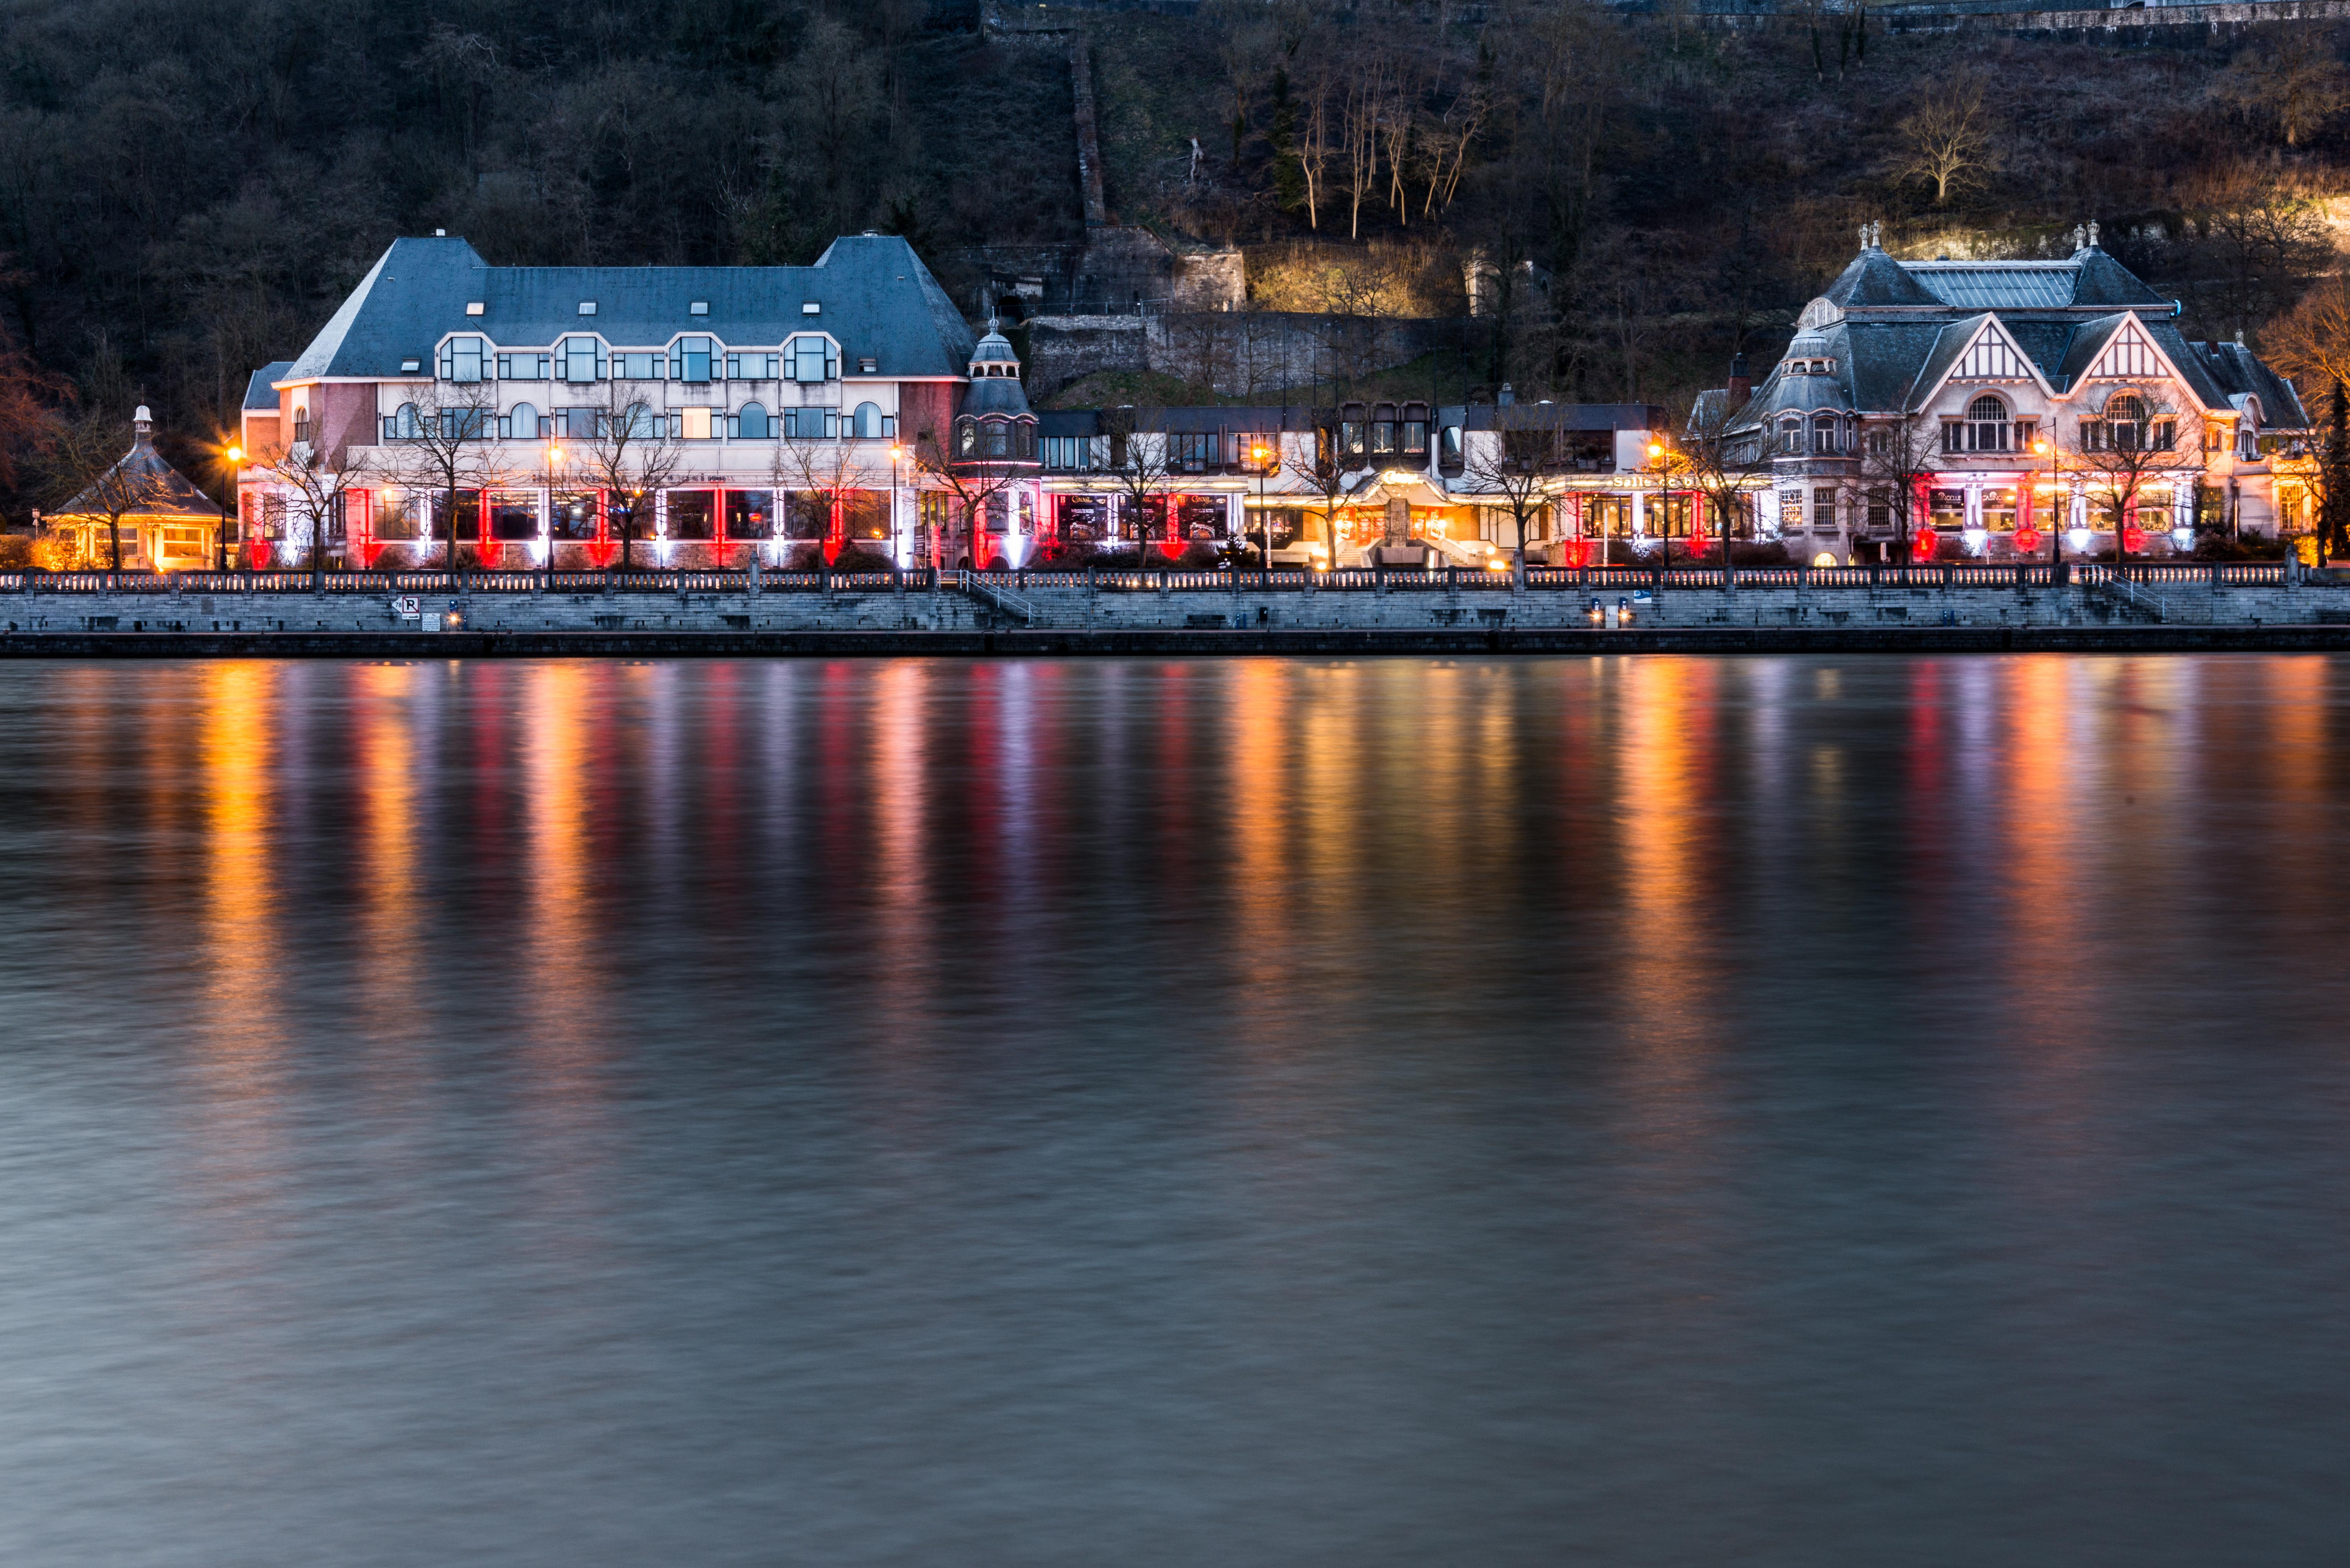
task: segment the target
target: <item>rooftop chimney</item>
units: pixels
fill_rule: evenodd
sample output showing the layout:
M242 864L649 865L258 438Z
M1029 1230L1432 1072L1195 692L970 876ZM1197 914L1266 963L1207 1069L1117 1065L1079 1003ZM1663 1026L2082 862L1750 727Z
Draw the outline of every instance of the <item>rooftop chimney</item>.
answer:
M1727 412L1734 412L1752 399L1752 386L1746 356L1742 352L1734 354L1731 362L1727 389Z
M1496 397L1497 406L1503 407L1514 406L1514 393L1511 383L1503 382L1499 389Z

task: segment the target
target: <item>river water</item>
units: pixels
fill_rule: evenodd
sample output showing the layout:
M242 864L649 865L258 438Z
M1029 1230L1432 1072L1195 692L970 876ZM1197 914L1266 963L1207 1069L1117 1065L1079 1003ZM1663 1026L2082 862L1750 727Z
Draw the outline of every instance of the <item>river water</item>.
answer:
M2344 1015L2350 663L2316 657L1323 661L36 664L0 666L0 1552L9 1564L2113 1564L2340 1563L2349 1554L2350 1033Z

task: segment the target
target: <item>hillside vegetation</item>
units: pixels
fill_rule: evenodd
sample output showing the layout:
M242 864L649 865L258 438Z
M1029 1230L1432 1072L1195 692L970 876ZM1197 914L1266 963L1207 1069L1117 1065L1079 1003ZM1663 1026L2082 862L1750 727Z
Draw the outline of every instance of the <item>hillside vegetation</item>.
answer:
M1265 304L1296 307L1441 309L1463 256L1483 257L1504 317L1491 375L1539 397L1674 400L1719 376L1733 349L1772 350L1794 308L1850 255L1860 222L1880 218L1895 250L2061 254L2074 223L2100 219L2110 248L2185 304L2191 335L2258 334L2334 257L2328 202L2345 190L2344 40L2322 26L2220 38L2185 30L2147 45L1848 31L1796 20L1734 30L1614 15L1570 0L1490 5L1477 26L1447 24L1451 6L1215 1L1201 18L1092 16L1106 171L1114 214L1182 242L1252 245ZM392 235L447 227L498 263L804 262L839 230L901 231L933 255L967 244L1066 242L1081 236L1066 43L991 44L908 0L848 6L658 0L352 1L328 9L284 0L15 0L0 30L0 315L11 341L0 420L9 514L39 501L40 409L120 417L148 400L178 453L230 425L246 371L299 348ZM1332 266L1377 243L1412 268ZM1373 285L1401 271L1417 280L1390 301Z

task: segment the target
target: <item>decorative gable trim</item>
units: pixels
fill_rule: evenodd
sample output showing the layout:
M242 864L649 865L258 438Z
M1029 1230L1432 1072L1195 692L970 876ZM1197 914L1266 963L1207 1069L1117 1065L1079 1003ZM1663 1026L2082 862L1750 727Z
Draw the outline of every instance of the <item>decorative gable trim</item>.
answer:
M1960 358L1949 377L1950 380L1981 381L2031 381L2037 379L2029 360L1993 323L1988 323Z
M2163 380L2178 389L2199 410L2209 411L2193 385L2144 328L2135 312L2126 312L2122 323L2074 385L2078 389L2095 379L2131 381Z
M2168 376L2171 371L2167 360L2139 327L2134 317L2126 321L2098 356L2087 373L2089 377L2136 379Z
M1999 325L1997 317L1985 313L1969 342L1939 377L1911 400L1911 409L1924 410L1954 382L1966 381L2033 385L2053 399L2055 389Z

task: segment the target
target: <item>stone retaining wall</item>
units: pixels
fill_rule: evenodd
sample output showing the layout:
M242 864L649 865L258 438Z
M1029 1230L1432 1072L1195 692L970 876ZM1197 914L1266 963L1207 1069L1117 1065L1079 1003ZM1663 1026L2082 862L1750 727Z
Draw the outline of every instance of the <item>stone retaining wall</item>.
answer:
M980 631L1015 628L1088 630L1280 629L1412 631L1590 628L1592 599L1602 600L1601 625L1615 626L1620 606L1636 626L1672 628L1919 628L2116 627L2150 620L2078 583L2060 589L1742 587L1672 588L1641 598L1627 589L1511 588L1505 580L1472 579L1473 587L1261 592L1243 578L1238 589L1014 588L1033 616L1030 621L948 587L852 591L441 593L421 596L424 608L472 631L550 632ZM398 632L421 627L400 619L384 596L345 592L126 593L0 592L0 629L11 633L159 632ZM2169 586L2156 597L2168 626L2350 625L2350 588L2309 583L2295 587Z

